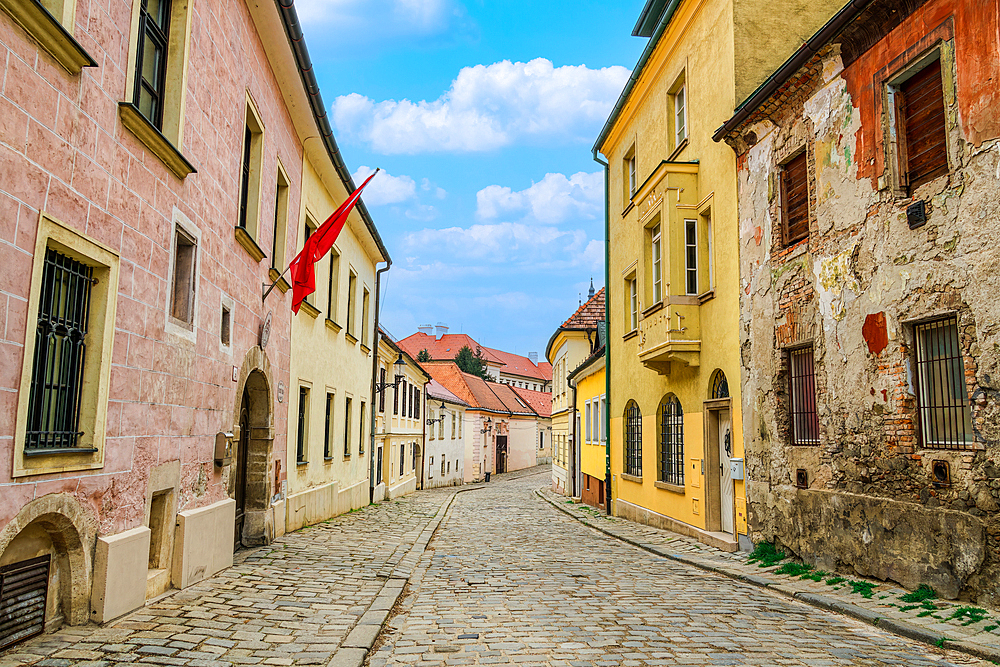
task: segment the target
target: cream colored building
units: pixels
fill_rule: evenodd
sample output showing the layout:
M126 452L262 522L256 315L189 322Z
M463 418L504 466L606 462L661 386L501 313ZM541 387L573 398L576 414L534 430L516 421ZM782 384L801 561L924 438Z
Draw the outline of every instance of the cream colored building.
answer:
M432 378L383 330L379 330L378 359L376 378L376 417L373 450L372 500L397 498L422 488L426 393L425 385Z
M546 356L552 366L551 427L552 487L554 491L572 496L579 496L581 489L581 451L574 441L576 416L572 389L567 379L570 373L594 352L598 345L598 326L604 319L604 288L594 293L592 288L587 301L552 334L546 349Z
M289 440L287 470L286 529L290 531L369 504L369 439L371 400L371 361L374 320L373 308L376 264L389 259L374 228L367 227L357 209L350 216L328 257L323 258L315 267L316 291L305 300L292 322L289 403ZM302 167L303 183L298 222L299 247L348 196L354 184L345 184L325 161L315 160L307 153Z
M423 488L460 485L464 483L464 467L466 444L466 437L469 431L465 426L467 403L432 378L426 386L427 399L426 410L426 440Z

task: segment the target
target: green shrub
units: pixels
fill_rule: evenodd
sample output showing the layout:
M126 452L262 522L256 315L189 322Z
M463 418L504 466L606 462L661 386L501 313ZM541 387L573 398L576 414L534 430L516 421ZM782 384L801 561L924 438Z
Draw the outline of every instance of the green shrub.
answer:
M813 569L811 565L792 562L786 562L774 572L777 574L796 576L804 574Z
M777 564L787 557L783 552L778 552L773 544L765 542L758 543L747 559L748 563L758 562L760 567L769 567Z
M873 596L873 589L877 586L874 583L862 581L851 581L847 584L851 586L853 593L858 594L867 599L871 599Z
M904 602L919 603L927 600L936 598L936 593L932 588L925 584L921 584L919 588L909 593L903 595L899 598Z
M825 580L825 584L829 586L836 586L846 581L845 577L836 576Z
M990 616L984 609L966 606L962 606L955 609L949 617L949 620L957 620L964 619L961 625L966 626L982 621Z

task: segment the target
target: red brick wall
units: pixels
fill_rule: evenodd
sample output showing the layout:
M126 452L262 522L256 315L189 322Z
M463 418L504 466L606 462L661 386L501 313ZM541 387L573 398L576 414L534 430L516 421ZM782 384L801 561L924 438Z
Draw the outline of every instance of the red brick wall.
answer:
M257 342L259 325L269 309L274 311L272 334L266 350L276 382L288 385L290 298L275 290L264 307L259 297L270 259L255 263L235 241L245 94L249 88L265 125L260 245L270 256L277 157L291 177L287 245L294 248L302 153L247 7L242 0L194 0L182 152L198 171L181 182L121 124L116 104L125 98L131 2L124 0L78 0L74 36L100 65L71 76L5 13L0 12L0 57L4 70L0 104L0 304L0 528L29 500L51 492L70 492L98 518L102 535L142 524L147 477L150 467L179 458L183 469L178 510L214 503L227 495L224 478L212 463L214 433L232 429L236 392L232 369ZM11 479L15 419L26 327L34 329L27 305L37 222L41 209L113 249L121 258L104 469ZM201 229L196 345L164 332L168 271L174 206ZM218 329L223 292L234 299L231 358L220 350ZM274 459L284 460L287 403L278 403L272 386Z

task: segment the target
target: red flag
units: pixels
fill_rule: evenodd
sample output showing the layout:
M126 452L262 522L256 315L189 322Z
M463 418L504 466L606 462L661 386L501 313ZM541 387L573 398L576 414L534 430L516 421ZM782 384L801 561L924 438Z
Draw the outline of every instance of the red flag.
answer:
M301 304L315 289L314 264L330 251L363 189L380 169L376 169L345 201L306 241L302 249L290 263L293 285L292 311L297 314Z

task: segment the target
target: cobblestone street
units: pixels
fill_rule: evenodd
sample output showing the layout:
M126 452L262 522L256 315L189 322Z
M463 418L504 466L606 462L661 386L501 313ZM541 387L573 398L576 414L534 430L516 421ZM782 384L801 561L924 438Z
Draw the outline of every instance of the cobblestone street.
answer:
M283 537L268 547L239 554L236 565L219 576L166 597L106 627L76 627L34 639L0 657L0 666L32 664L48 667L133 663L202 666L241 664L346 666L359 663L374 640L376 648L368 658L372 666L493 664L566 665L911 665L986 664L974 658L906 640L853 620L780 597L749 585L659 557L592 530L554 509L534 492L548 480L545 473L503 478L479 488L433 490L365 508ZM390 617L380 637L374 638L386 616Z

